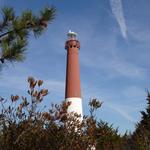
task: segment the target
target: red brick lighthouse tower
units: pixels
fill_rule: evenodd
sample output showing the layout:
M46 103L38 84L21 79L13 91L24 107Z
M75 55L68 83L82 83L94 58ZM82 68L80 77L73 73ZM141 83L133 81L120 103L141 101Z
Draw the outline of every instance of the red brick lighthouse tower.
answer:
M67 42L66 40L65 48L67 51L67 58L66 75L66 82L65 97L66 101L72 102L68 109L68 113L73 112L80 114L82 119L83 114L82 113L82 101L81 94L80 81L80 77L79 64L78 55L80 47L80 42L76 39L76 35L78 35L74 32L69 31L68 35L67 33L68 38Z

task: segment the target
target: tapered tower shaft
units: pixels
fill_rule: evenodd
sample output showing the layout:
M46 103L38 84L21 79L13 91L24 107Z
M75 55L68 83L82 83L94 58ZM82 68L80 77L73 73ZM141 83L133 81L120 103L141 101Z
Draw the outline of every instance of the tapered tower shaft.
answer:
M66 41L65 48L67 51L67 58L66 75L66 82L65 97L66 101L70 101L71 103L71 104L68 109L68 112L74 112L82 115L82 101L81 96L80 79L80 73L79 64L79 60L78 56L80 47L80 43L76 38L76 33L69 31L68 36L68 40Z

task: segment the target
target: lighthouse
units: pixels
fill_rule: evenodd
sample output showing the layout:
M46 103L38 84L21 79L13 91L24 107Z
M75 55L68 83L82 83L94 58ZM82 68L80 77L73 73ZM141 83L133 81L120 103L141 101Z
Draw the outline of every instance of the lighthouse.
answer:
M65 44L65 48L67 52L67 56L66 73L66 80L65 95L65 99L67 102L71 102L71 103L68 109L68 113L69 113L73 112L78 114L81 115L81 120L83 116L82 107L81 89L80 84L80 75L79 62L79 58L78 56L80 47L80 43L76 38L77 34L75 32L69 31L67 35L68 37L68 38Z

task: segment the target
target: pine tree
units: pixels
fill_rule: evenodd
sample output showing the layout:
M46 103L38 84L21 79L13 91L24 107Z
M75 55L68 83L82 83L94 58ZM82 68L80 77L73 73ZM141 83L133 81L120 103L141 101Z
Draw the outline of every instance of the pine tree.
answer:
M97 122L96 136L97 142L97 147L96 147L97 149L106 150L120 150L120 149L124 150L124 136L121 136L118 132L118 128L116 129L113 128L113 125L109 125L108 123L101 120L102 121Z
M56 12L54 7L46 7L42 10L40 11L39 15L34 15L32 11L31 10L27 10L23 12L22 13L20 16L17 16L14 9L10 7L4 7L1 12L2 18L0 22L0 65L1 67L2 63L9 62L19 62L24 60L25 58L25 53L28 43L28 39L31 32L33 33L35 37L36 37L40 36L47 27L48 23L51 23L53 20L55 16L55 12Z
M136 149L139 150L137 149L144 150L149 150L150 148L150 94L148 91L147 98L147 106L146 111L141 111L141 116L142 114L141 121L138 123L137 123L135 132L133 134L131 138L131 144L132 148Z

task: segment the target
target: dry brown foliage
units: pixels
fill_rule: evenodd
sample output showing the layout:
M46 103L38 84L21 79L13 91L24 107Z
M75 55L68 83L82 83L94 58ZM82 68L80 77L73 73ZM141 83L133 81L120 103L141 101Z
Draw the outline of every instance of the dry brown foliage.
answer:
M32 77L28 78L29 87L28 94L30 95L30 99L24 96L12 95L10 99L12 104L7 107L5 105L5 100L0 97L0 101L2 105L2 110L0 116L0 150L29 150L27 149L36 150L84 150L91 149L94 147L97 149L108 149L110 150L114 148L120 147L121 143L121 137L117 134L117 130L115 130L110 126L106 124L101 124L96 121L95 116L95 111L103 104L96 99L92 99L89 104L90 106L90 116L84 116L82 122L79 115L75 113L67 114L67 109L71 103L62 102L60 105L54 104L51 105L50 109L46 110L42 110L37 109L39 104L43 101L44 97L48 94L48 89L41 89L43 82L42 80L36 80ZM117 142L114 141L117 139Z

